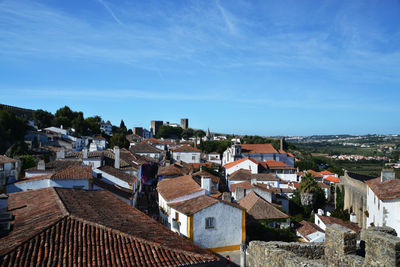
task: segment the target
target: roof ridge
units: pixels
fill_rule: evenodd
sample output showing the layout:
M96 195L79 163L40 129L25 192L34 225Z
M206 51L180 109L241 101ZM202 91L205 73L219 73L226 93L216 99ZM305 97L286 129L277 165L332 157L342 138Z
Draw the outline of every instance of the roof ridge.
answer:
M57 197L56 202L57 204L65 215L66 216L71 216L71 213L70 212L62 200L62 199L55 187L50 187L52 191L56 194Z

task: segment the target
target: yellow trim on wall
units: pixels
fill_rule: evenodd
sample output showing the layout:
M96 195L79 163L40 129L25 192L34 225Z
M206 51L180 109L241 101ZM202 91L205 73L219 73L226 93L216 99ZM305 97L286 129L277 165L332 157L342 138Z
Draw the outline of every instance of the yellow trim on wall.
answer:
M193 241L193 215L189 215L191 216L188 216L188 238Z
M245 219L245 214L246 216L245 210L242 210L242 243L245 243L246 241L246 234Z
M240 244L238 245L227 246L221 247L220 247L211 248L207 249L215 253L227 251L233 251L240 250Z

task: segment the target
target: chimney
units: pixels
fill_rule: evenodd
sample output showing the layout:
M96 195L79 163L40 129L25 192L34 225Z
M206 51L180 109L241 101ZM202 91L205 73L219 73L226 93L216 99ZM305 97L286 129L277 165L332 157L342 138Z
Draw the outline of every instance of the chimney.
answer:
M324 211L322 209L318 209L318 215L323 216L324 215Z
M2 213L6 213L8 210L8 195L4 193L2 194L0 194L0 214Z
M395 174L394 169L387 168L383 168L385 169L382 169L381 176L381 182L392 180L396 179L395 178Z
M200 173L202 170L202 166L200 166Z
M236 201L240 201L241 199L245 197L245 191L243 187L238 186L237 188L236 186Z
M83 150L83 159L87 159L88 157L88 150L89 149L85 148Z
M257 183L257 179L256 178L252 178L251 181L251 185L256 185Z
M114 168L119 169L120 167L120 150L118 146L114 146Z
M57 159L64 159L65 157L65 151L64 147L61 147L60 151L58 152L57 153Z
M355 213L351 213L350 216L350 222L357 223L356 218L356 214Z
M231 202L231 196L230 192L224 192L222 195L222 200L227 202Z
M201 187L206 190L206 195L209 195L211 192L211 178L209 177L203 177L202 175L201 180Z
M38 163L37 168L37 170L45 170L45 161L44 160L40 160Z
M284 139L286 138L282 137L280 140L280 149L283 150L284 148Z

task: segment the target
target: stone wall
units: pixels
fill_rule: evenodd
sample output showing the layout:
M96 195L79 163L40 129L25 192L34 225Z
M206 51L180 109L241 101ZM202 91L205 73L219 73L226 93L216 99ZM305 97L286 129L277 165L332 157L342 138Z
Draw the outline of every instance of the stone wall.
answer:
M356 216L356 221L358 225L362 228L366 228L366 215L365 215L367 196L367 187L365 183L361 181L350 178L346 172L345 175L341 177L341 182L340 186L343 185L345 190L344 208L352 211Z
M357 234L347 228L337 225L329 225L326 230L326 238L325 243L296 243L251 241L247 250L249 266L287 266L291 267L300 266L341 266L345 267L372 266L391 266L396 267L400 266L400 238L394 235L393 229L387 227L383 228L371 228L362 232L361 237L362 241L361 244L365 244L365 257L360 256L360 247L357 247Z

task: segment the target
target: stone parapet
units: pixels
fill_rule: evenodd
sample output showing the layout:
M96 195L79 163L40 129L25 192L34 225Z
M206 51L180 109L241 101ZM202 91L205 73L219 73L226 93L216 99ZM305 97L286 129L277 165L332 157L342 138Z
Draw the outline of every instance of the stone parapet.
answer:
M249 266L272 266L276 267L285 266L293 267L302 266L339 266L343 267L374 266L400 267L400 238L394 235L395 233L390 227L383 227L371 228L362 231L361 238L365 243L365 258L356 254L357 250L356 239L358 238L356 233L344 227L337 225L329 225L326 230L326 236L325 243L302 243L296 242L292 243L280 242L271 242L251 241L247 249Z

